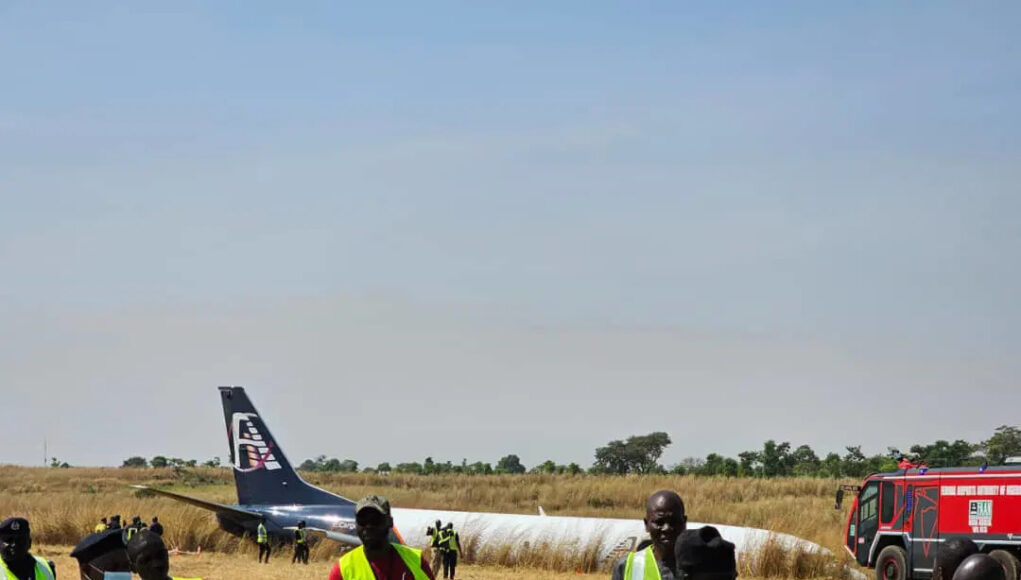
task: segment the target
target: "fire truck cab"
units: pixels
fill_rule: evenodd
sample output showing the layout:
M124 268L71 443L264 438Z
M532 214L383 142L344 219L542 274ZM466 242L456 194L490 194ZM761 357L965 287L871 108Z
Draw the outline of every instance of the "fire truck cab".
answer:
M1021 549L1021 465L938 468L914 467L893 472L868 475L860 486L842 486L837 492L836 508L840 508L845 490L856 493L844 529L844 546L860 565L875 569L877 580L907 580L913 578L930 578L941 542L954 537L968 537L1003 565L1008 580L1019 580Z

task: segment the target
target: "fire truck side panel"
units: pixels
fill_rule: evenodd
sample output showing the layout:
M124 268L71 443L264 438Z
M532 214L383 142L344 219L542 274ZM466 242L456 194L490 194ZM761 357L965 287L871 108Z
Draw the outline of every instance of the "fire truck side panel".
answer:
M1021 546L1021 474L998 477L951 478L941 477L940 486L941 507L940 514L940 531L947 537L968 537L979 543L1016 544Z

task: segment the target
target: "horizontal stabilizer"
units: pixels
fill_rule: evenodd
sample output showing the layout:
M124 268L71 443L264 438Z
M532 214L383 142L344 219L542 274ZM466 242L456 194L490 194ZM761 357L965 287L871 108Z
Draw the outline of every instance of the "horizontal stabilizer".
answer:
M142 485L131 485L130 487L144 490L198 507L216 512L228 516L235 520L241 521L253 519L259 519L263 517L261 513L245 510L237 507L229 506L167 491Z
M346 534L339 532L306 526L305 529L311 532L322 535L332 540L345 544L354 546L358 546L362 544L360 538L354 535ZM282 529L289 530L297 530L297 526L287 526Z

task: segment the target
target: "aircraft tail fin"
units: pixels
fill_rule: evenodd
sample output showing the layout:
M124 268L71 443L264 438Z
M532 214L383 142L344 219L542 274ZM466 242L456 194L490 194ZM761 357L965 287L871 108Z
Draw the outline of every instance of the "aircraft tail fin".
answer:
M296 504L301 505L354 505L353 501L321 489L306 482L295 471L242 387L219 387L224 412L229 444L229 455L234 474L239 504L246 505Z

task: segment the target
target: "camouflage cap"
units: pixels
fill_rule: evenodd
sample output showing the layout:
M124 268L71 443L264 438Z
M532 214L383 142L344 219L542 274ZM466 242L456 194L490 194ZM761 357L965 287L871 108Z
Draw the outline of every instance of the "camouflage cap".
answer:
M384 496L374 495L370 495L359 500L356 505L355 512L356 515L364 509L373 509L387 516L391 515L389 502Z

